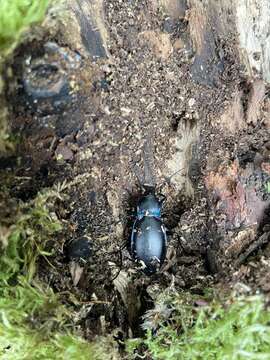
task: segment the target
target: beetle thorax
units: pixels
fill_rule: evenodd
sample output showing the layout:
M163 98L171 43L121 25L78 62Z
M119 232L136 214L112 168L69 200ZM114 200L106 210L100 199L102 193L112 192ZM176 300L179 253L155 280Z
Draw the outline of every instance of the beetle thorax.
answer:
M145 216L152 217L160 218L161 216L161 207L160 203L157 198L154 194L148 194L142 198L137 207L137 216L140 220L141 219Z

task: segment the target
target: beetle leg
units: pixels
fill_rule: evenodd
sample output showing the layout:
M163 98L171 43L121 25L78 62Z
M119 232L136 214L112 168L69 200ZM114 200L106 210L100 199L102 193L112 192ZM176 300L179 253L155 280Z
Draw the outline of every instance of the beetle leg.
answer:
M159 201L160 205L164 205L163 204L166 200L166 196L160 192L158 193L157 194L158 199L159 197Z
M137 223L137 218L134 222L132 229L131 238L131 250L133 256L134 248L134 233L136 232L135 228Z
M167 228L166 229L166 233L167 235L172 236L173 234L173 232Z
M166 248L167 246L167 229L164 224L160 226L162 227L161 228L164 235L165 242Z

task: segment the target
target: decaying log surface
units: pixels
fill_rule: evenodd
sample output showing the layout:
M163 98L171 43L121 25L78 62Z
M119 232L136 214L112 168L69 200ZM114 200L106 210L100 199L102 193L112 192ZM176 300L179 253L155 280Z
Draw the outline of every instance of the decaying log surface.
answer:
M172 284L176 287L202 293L209 283L209 271L223 273L228 270L242 269L246 262L262 246L267 247L269 236L269 212L270 152L269 52L267 37L268 23L264 17L268 15L269 6L267 0L150 0L146 2L114 0L69 0L66 4L56 33L34 47L24 48L18 56L19 67L14 66L16 75L22 80L15 97L13 126L22 135L22 160L19 172L24 181L16 188L18 198L22 198L56 182L69 182L68 193L72 202L59 210L69 227L66 236L57 245L59 254L67 242L85 236L89 237L98 250L89 267L72 272L73 281L70 286L69 267L64 275L57 258L54 265L56 270L52 281L60 291L66 291L76 283L79 294L88 299L92 296L109 304L106 321L111 328L138 330L138 320L157 294ZM171 231L167 258L163 269L152 282L138 271L127 250L121 252L121 271L115 279L111 280L119 272L119 250L128 239L130 231L128 220L138 199L139 187L133 170L135 164L142 166L141 147L150 133L154 146L154 159L157 181L167 199L164 208L164 220ZM93 309L88 313L98 328L103 309ZM269 255L261 268L270 269Z
M231 0L205 0L201 1L195 0L151 0L152 11L163 11L167 16L163 29L151 29L140 32L138 38L138 46L147 46L161 61L166 61L176 51L184 51L193 58L190 70L191 78L195 83L212 88L218 88L231 71L227 63L238 61L239 75L239 83L229 98L224 98L223 109L215 116L209 117L210 123L206 127L199 121L197 112L192 109L197 101L191 97L187 105L191 112L186 119L182 119L177 126L177 135L174 140L175 152L167 162L168 171L173 173L176 168L189 169L197 147L206 145L207 151L196 155L197 162L204 163L203 180L209 202L211 219L208 225L209 253L215 270L242 263L256 249L267 242L268 237L264 233L263 227L268 220L267 213L270 205L269 194L266 190L270 178L269 165L269 102L267 81L270 81L270 52L269 29L270 3L266 0L255 1L243 0L239 1ZM108 55L107 50L100 51L101 47L90 42L85 37L92 37L91 32L93 28L98 29L98 39L105 44L108 39L101 2L97 1L93 10L87 1L77 1L77 8L72 5L80 24L83 43L94 49L102 56ZM172 182L179 190L184 189L187 196L196 196L189 176L184 177L180 174L176 174ZM98 14L98 20L91 29L85 17L88 12L93 19L93 13ZM175 29L181 30L175 36Z
M209 255L213 270L217 271L230 266L234 268L245 261L248 256L262 245L268 242L269 236L264 234L264 226L269 220L270 197L267 188L270 179L269 164L269 120L267 86L269 79L269 41L265 41L269 36L269 16L270 4L266 1L222 1L218 2L208 1L189 1L189 16L191 31L191 38L197 50L194 64L195 78L199 80L197 75L198 66L203 70L205 61L209 61L209 56L213 58L219 58L207 73L204 82L208 78L215 81L215 74L222 73L222 52L217 53L217 42L226 39L226 34L230 34L231 39L234 43L239 56L239 64L243 65L243 82L239 84L238 88L229 101L224 100L224 110L219 116L211 118L212 132L212 142L208 149L204 181L208 193L213 221L209 222L210 231L209 236L210 242Z
M267 0L240 0L235 2L236 10L236 23L239 36L239 51L243 62L247 68L250 76L256 76L259 74L266 82L270 83L270 34L270 24L269 20L270 14L270 2Z
M55 150L55 156L70 162L74 157L74 152L66 145L70 142L69 135L73 130L82 131L90 122L91 116L97 117L104 113L109 117L110 113L109 107L102 109L100 94L92 90L89 97L87 89L89 83L93 90L101 77L110 73L109 66L116 62L110 54L113 36L119 44L119 53L124 52L125 46L131 47L126 55L128 59L139 50L144 48L165 66L175 54L184 55L185 62L191 64L187 70L190 81L194 83L194 89L190 88L190 96L184 91L177 101L183 103L177 111L173 112L172 126L175 132L170 138L171 146L174 150L166 163L165 174L171 174L182 168L184 173L177 172L171 181L179 193L184 192L185 196L196 198L198 179L202 174L203 180L199 187L204 185L214 221L208 224L210 235L205 235L209 240L210 253L219 252L213 257L224 259L238 256L256 241L264 214L269 205L269 196L265 192L269 177L269 100L267 94L267 81L269 77L269 40L267 43L269 5L267 0L256 1L210 0L150 0L146 12L138 12L137 19L132 13L128 13L129 20L123 19L125 28L124 36L119 35L112 19L113 26L109 27L110 11L113 6L101 0L69 0L59 28L58 41L81 55L88 63L88 74L81 77L81 67L69 78L73 88L72 100L77 109L66 107L63 116L57 117L52 121L53 129L37 130L39 139L44 130L46 139L61 136L68 140L61 140ZM212 97L218 99L220 90L229 88L228 78L233 84L231 94L224 95L223 101L219 103L217 112L207 116L204 112L203 92L212 91ZM122 117L141 116L126 106L120 106ZM92 153L89 148L85 153L79 152L78 157L83 161L90 157ZM165 20L150 25L151 16L157 18L161 13ZM156 105L152 100L142 111L151 112ZM136 21L146 22L141 28L135 31ZM175 75L169 72L165 75L170 82ZM168 116L171 111L170 106L164 102ZM86 109L90 106L94 114L89 116ZM79 92L76 82L77 77L81 80ZM196 164L195 177L192 168L195 160ZM218 240L212 239L212 233L217 234ZM108 87L107 78L103 85ZM91 124L93 132L96 125Z
M106 47L107 31L105 25L103 2L102 0L97 0L93 1L87 0L81 0L73 1L69 0L69 4L72 11L74 12L79 25L80 29L81 40L85 48L93 59L103 58L108 56L108 51Z

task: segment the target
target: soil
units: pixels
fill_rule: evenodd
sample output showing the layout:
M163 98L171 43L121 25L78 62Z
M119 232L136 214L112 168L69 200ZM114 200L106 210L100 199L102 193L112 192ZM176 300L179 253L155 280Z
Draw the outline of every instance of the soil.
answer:
M254 290L269 291L269 260L268 229L269 195L264 188L270 179L269 166L269 129L267 96L261 98L263 111L248 121L248 106L252 101L253 82L245 78L237 56L235 40L232 33L221 39L212 28L208 40L219 38L214 48L207 48L199 54L193 47L189 21L184 10L176 20L146 2L106 0L104 4L104 14L108 35L107 52L101 51L99 59L94 60L76 51L61 40L61 34L53 38L48 35L40 41L35 41L18 49L13 64L14 84L8 88L13 133L20 139L16 150L21 161L16 160L10 169L18 179L13 188L13 197L19 200L27 201L43 188L62 183L67 199L57 204L57 215L64 225L64 231L50 242L49 249L55 251L49 262L40 259L39 277L60 293L64 301L76 310L76 324L87 339L110 332L121 338L142 335L141 316L153 306L156 296L170 286L198 294L218 282L227 287L239 281L245 282ZM157 186L166 197L162 215L169 234L167 258L160 272L150 277L141 272L129 253L128 245L137 202L143 192L135 172L135 164L143 169L142 148L151 139L154 169ZM253 189L257 195L252 197L255 208L260 203L260 214L239 216L239 221L235 224L239 208L238 193L235 189L228 195L228 182L233 188ZM86 237L92 248L86 257L74 262L70 255L70 243ZM236 239L235 235L247 230L252 233L247 241ZM43 96L38 92L45 87L50 92ZM28 80L33 87L27 93L25 84ZM230 120L233 125L231 131L227 125ZM233 111L228 120L228 111ZM39 65L37 74L33 73Z

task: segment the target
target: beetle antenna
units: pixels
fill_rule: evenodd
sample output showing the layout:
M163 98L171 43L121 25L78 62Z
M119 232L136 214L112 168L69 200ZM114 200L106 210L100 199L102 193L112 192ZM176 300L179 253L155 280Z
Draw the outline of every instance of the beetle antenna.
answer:
M174 173L167 177L163 177L166 179L161 183L160 188L162 188L163 187L165 183L171 184L170 183L170 182L172 178L173 177L184 170L184 168L182 168L178 170L174 172Z
M136 177L141 187L142 186L143 188L144 182L144 177L142 176L142 172L138 165L139 164L134 164L133 166L133 170Z
M165 180L170 181L172 177L176 175L185 169L183 168L180 169L176 171L168 177L165 177Z

